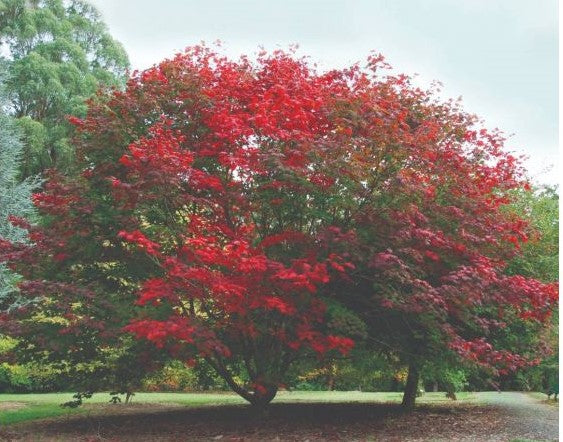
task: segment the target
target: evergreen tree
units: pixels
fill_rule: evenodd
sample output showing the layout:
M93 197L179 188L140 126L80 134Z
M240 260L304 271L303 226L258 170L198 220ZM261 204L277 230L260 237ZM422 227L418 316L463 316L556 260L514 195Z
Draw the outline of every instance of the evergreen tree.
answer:
M18 179L20 163L24 149L19 131L13 119L4 110L6 103L3 85L5 81L5 65L0 67L0 190L0 238L15 241L26 241L26 231L12 225L8 219L10 215L26 218L33 218L34 210L31 198L31 193L38 186L39 181L36 177L28 178L20 183ZM0 263L0 310L4 310L10 306L19 305L19 301L15 296L17 292L15 286L18 279L17 275L9 271L4 265Z

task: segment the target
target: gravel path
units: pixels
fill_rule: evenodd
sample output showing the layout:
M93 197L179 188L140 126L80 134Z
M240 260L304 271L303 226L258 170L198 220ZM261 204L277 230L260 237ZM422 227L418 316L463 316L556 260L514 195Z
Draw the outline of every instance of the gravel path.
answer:
M526 393L518 392L481 392L476 394L479 401L490 406L495 408L505 419L503 426L511 429L511 433L521 438L536 440L559 440L558 435L558 406L551 405Z

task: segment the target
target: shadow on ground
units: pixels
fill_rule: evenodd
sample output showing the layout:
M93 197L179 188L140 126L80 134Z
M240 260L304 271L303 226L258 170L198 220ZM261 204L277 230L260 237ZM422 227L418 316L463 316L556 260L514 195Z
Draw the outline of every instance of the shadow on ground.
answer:
M449 406L420 406L411 414L404 414L398 405L390 404L336 403L326 404L277 404L270 405L267 414L258 416L250 406L230 405L193 408L154 408L150 406L104 406L92 411L90 415L75 416L12 426L0 434L1 440L82 441L104 440L121 441L181 441L213 440L232 441L362 441L371 440L404 441L441 440L447 441L468 440L504 441L531 435L515 433L513 426L504 424L506 420L501 410L493 406L478 406L453 404Z

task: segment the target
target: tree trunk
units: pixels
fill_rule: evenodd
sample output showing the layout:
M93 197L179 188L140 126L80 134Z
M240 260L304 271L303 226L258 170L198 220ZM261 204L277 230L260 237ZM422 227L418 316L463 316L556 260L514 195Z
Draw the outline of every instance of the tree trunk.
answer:
M206 358L206 360L227 383L232 390L250 403L256 410L260 410L261 414L276 395L278 390L278 386L274 384L261 384L262 388L251 391L242 386L237 383L220 359L214 360L210 358Z
M334 376L331 375L333 374L329 374L327 383L327 387L328 391L333 391L334 389Z
M334 389L335 377L336 373L336 368L335 364L329 364L327 367L327 387L328 391L333 391Z
M450 383L447 383L446 386L446 397L451 399L453 400L457 400L457 397L455 391L454 385Z
M261 411L265 409L267 405L271 402L276 395L278 390L278 387L274 385L269 385L264 387L266 391L258 391L257 389L251 397L250 401L253 407Z
M438 392L438 384L437 382L433 382L433 384L432 391L434 392Z
M408 375L403 397L402 404L403 409L407 410L411 410L414 408L416 397L419 380L420 375L418 369L414 363L410 363L408 370Z

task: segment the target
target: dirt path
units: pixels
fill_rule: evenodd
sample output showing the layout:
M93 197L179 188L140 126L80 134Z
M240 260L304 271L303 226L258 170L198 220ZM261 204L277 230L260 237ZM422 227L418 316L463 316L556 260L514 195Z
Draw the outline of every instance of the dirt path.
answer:
M98 414L75 416L69 419L60 418L11 426L0 434L1 441L89 441L135 442L208 441L237 441L241 442L294 441L309 442L332 441L360 442L371 441L401 442L406 441L461 441L466 442L558 440L558 408L524 393L507 393L486 392L474 394L473 400L418 406L413 413L404 414L397 404L355 403L274 403L266 416L257 417L248 406L235 405L199 407L195 408L177 407L169 409L146 406L124 408L122 413L111 412L116 408L100 409Z

